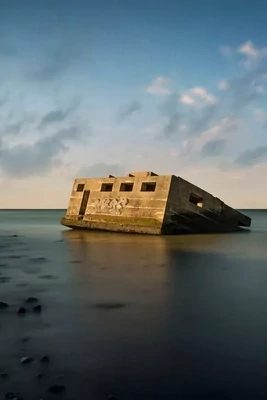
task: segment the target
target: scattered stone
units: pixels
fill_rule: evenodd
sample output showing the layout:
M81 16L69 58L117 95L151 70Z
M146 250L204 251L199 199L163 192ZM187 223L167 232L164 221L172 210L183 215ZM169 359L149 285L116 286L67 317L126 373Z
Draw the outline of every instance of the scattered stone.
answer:
M51 393L56 394L64 393L63 392L65 391L65 387L64 385L60 385L56 384L52 386L47 390Z
M41 305L37 305L33 307L33 312L37 313L41 313L42 309L42 306Z
M44 377L44 376L45 375L40 373L36 375L36 378L41 379Z
M35 297L30 297L26 299L25 302L28 303L35 303L39 301L39 299Z
M8 378L8 374L6 373L0 373L0 377L3 379L7 379Z
M15 400L15 399L19 400L18 399L22 400L19 393L9 392L7 394L6 392L5 398L8 399Z
M40 360L40 362L45 363L49 363L50 362L50 358L47 356L43 356Z
M50 274L46 274L48 275L40 275L39 278L42 279L55 279L56 277Z
M10 277L0 277L0 283L6 283L10 281Z
M22 339L22 342L27 342L31 339L28 337L26 337Z
M8 304L4 302L0 301L0 309L4 309L8 308Z
M23 314L27 313L27 312L26 308L22 307L18 307L20 308L17 308L17 314Z
M32 362L34 360L30 357L22 357L20 360L21 364L28 364Z

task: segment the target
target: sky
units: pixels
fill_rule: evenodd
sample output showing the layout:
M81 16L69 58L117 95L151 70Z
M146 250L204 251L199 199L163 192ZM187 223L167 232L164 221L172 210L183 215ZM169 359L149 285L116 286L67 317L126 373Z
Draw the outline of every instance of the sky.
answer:
M78 177L101 177L110 174L122 176L131 171L152 171L159 174L174 174L190 181L236 208L267 208L267 58L267 2L260 0L248 1L230 0L152 0L76 0L72 2L60 0L33 1L29 0L0 0L0 181L1 187L0 208L66 208L74 179Z

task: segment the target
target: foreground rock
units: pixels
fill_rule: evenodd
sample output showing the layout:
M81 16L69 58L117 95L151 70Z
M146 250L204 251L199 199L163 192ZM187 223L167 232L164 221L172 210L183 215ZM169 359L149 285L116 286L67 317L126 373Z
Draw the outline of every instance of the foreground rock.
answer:
M27 309L23 307L19 307L18 309L17 307L17 314L26 314L27 313Z
M65 391L65 387L64 385L60 385L57 384L52 386L47 390L51 393L56 394L64 393L63 392Z
M0 309L4 309L8 308L8 304L4 302L0 301Z
M22 357L20 360L21 364L28 364L32 362L34 360L30 357Z

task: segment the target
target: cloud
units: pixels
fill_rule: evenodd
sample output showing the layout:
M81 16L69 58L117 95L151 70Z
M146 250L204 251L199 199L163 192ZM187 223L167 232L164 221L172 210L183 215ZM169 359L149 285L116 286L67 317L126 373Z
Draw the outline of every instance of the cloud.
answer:
M208 92L206 88L202 87L193 87L182 94L180 98L181 103L185 104L186 105L199 106L209 104L215 104L216 100L214 96Z
M73 42L72 40L68 41L66 40L54 49L50 50L44 52L44 62L35 69L31 71L29 75L29 79L44 82L50 81L58 78L66 71L67 71L73 61L76 60L80 52L78 44Z
M131 103L127 105L124 109L119 112L117 116L118 121L122 121L131 116L142 109L142 106L140 102L138 101L132 101Z
M168 87L169 83L169 79L165 78L166 77L159 76L152 82L150 86L147 87L146 92L157 96L165 96L171 94L171 90Z
M83 167L77 171L76 176L77 177L105 177L109 175L110 174L116 176L125 176L126 173L124 169L121 165L117 164L107 164L103 162L99 162L87 167Z
M266 156L267 158L267 146L259 146L253 149L249 149L241 153L236 159L234 163L240 167L244 167L253 166L260 163Z
M61 122L66 119L69 114L69 112L67 111L63 111L59 109L47 113L42 119L38 127L38 129L42 129L49 125L54 123Z
M256 48L253 43L253 42L249 40L237 47L237 52L245 57L244 65L247 67L251 67L253 66L262 60L267 54L267 47L260 48Z
M83 137L80 128L74 126L69 128L60 130L52 135L37 141L33 144L25 145L18 145L11 147L4 147L0 145L0 168L5 174L16 178L20 178L39 175L52 169L53 166L61 164L58 158L59 154L66 152L69 148L70 142L74 142Z
M224 150L227 142L226 139L215 139L207 142L203 145L202 150L201 152L203 157L217 156L221 154Z
M14 122L16 123L9 124L2 128L1 128L0 132L2 136L9 135L15 135L20 133L22 128L22 122Z
M227 91L229 88L229 84L227 80L223 80L219 82L217 86L218 86L219 89L223 91Z

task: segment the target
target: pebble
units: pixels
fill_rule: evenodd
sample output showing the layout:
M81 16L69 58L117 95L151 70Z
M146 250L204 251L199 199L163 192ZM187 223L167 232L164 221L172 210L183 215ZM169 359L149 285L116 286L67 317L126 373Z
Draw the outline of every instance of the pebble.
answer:
M34 360L30 357L22 357L20 360L21 364L28 364L32 362Z
M9 392L7 393L6 393L5 397L6 399L17 400L22 400L22 398L21 398L19 393Z
M50 362L50 358L47 356L43 356L40 361L43 363L49 363Z
M38 298L34 297L30 297L26 299L25 302L28 303L34 303L39 301Z
M17 310L17 314L25 314L27 312L26 308L22 307L19 307Z
M65 391L65 386L63 385L59 385L57 384L52 386L47 390L51 393L57 394L61 393Z
M4 302L0 301L0 309L3 309L8 308L8 304Z
M33 312L37 313L41 313L42 309L42 306L41 305L37 305L33 307Z

